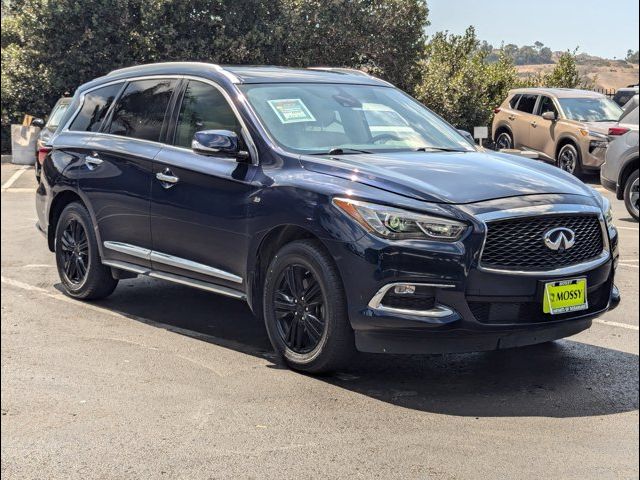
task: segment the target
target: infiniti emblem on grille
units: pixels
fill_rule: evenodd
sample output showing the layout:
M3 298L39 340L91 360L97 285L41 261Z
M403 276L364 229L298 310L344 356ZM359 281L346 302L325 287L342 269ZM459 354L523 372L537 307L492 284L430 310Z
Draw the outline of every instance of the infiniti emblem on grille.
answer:
M568 228L562 227L554 228L546 232L543 237L546 246L550 249L556 251L564 251L574 247L576 240L574 231Z

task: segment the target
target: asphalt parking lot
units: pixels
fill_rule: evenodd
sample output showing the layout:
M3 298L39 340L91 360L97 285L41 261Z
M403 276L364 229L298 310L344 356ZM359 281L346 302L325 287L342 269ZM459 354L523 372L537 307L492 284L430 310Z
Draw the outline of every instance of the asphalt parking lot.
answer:
M616 281L623 295L622 306L598 319L591 329L571 338L545 345L480 354L411 357L359 355L351 369L328 377L311 377L292 372L275 362L264 329L241 302L151 279L123 280L109 299L88 304L73 300L61 294L53 257L35 228L33 169L2 164L2 287L1 348L2 478L348 478L493 479L497 478L638 479L638 223L632 222L622 204L611 195L620 232L622 258Z

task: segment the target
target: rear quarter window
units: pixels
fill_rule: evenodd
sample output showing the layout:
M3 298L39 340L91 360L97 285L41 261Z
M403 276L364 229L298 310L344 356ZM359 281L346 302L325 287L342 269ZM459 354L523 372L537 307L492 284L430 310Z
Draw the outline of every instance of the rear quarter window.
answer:
M85 94L83 103L80 111L70 125L69 130L76 131L88 131L95 132L99 130L103 121L107 114L111 105L122 87L123 83L117 83L93 90Z
M517 94L513 96L509 102L509 106L513 109L515 109L521 96L520 94Z

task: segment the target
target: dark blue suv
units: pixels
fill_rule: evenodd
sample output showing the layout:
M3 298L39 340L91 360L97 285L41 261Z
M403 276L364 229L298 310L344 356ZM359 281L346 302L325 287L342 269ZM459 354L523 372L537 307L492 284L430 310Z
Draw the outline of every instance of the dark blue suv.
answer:
M318 373L344 366L352 352L432 353L492 350L544 342L574 334L589 327L593 318L615 305L620 297L613 281L617 258L617 234L607 200L572 176L546 164L475 148L464 136L432 112L390 84L363 73L344 69L289 69L273 67L227 67L198 63L167 63L120 69L80 87L52 140L37 192L38 226L55 255L62 284L71 297L89 300L112 294L119 279L145 275L244 300L264 322L273 346L293 368Z

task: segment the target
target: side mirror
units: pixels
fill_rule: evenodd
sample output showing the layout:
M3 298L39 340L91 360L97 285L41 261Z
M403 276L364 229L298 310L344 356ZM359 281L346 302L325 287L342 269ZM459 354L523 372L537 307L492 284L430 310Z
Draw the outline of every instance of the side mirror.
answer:
M250 158L249 153L240 149L240 140L237 134L231 131L225 130L204 130L195 133L192 142L192 150L196 153L203 155L216 156L222 156L234 158L241 160L246 160Z
M462 129L458 129L458 132L470 143L474 146L476 146L475 140L471 133L467 131Z
M551 111L547 111L542 114L542 118L546 120L553 121L557 120L557 116L555 112Z
M30 125L35 127L42 128L45 126L45 121L41 118L34 118L31 122L31 124Z

